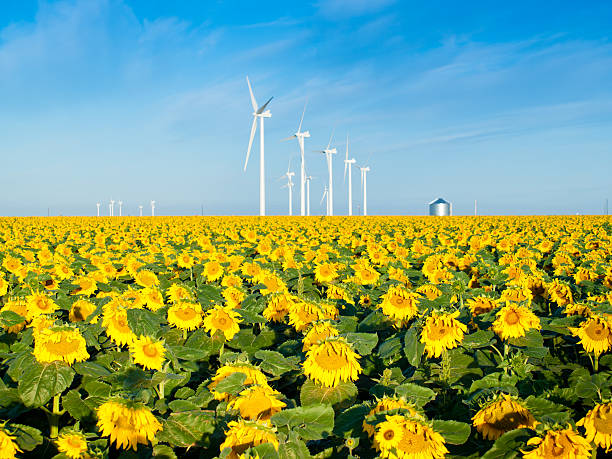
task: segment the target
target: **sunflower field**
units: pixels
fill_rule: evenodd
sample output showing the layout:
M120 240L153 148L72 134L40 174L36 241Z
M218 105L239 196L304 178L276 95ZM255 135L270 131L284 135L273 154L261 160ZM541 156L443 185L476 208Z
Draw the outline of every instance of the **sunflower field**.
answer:
M0 458L311 458L611 458L612 443L612 221L607 217L310 217L0 218Z

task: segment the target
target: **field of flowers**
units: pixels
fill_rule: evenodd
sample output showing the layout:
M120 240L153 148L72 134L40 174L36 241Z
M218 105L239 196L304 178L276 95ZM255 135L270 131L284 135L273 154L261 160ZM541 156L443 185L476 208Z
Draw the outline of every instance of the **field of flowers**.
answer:
M585 458L606 457L612 446L612 222L608 217L403 217L331 218L181 217L129 218L0 218L0 457L108 457L337 458Z

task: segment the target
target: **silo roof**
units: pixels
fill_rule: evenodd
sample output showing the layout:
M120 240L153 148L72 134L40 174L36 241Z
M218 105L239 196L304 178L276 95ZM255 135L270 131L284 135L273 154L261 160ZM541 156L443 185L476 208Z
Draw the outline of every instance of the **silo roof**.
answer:
M438 199L429 203L429 205L440 204L448 204L450 203L441 198L438 198Z

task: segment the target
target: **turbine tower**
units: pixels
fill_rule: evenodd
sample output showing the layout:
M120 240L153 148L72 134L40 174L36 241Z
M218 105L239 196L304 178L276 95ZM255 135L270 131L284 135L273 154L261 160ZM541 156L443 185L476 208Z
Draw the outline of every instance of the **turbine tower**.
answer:
M151 210L151 216L154 217L155 215L155 205L156 201L152 200L151 202L150 200Z
M254 111L253 114L253 119L247 152L244 169L246 171L247 166L253 141L257 127L257 120L259 117L260 125L260 216L265 216L265 182L264 159L264 118L272 117L270 111L266 109L272 98L272 97L262 106L258 107L254 96L248 76L246 78L249 89L252 106Z
M306 212L307 216L310 216L310 181L311 181L313 177L311 176L307 176L306 179Z
M331 215L329 213L330 208L329 203L330 194L329 196L329 190L327 186L325 186L321 201L320 200L320 205L322 205L323 201L323 200L327 198L326 207L326 214L327 216Z
M100 205L102 205L98 202L97 204L96 202L97 211L97 215L99 218L100 214Z
M361 172L361 186L363 193L363 215L366 216L367 214L367 178L366 174L370 171L370 167L368 166L364 166L366 167L359 167L359 168Z
M142 217L143 206L141 205L139 205L139 216Z
M333 138L333 131L327 146L324 150L320 150L319 152L325 154L327 165L328 166L329 182L327 189L328 215L333 216L333 190L332 159L332 155L337 153L336 148L330 148L331 143Z
M109 210L110 210L109 214L110 216L114 216L114 207L115 201L111 199L110 201Z
M301 129L307 104L306 101L303 111L302 115L297 132L292 136L282 140L286 141L295 138L297 138L299 145L301 157L300 180L300 215L302 216L306 215L305 190L306 175L305 168L305 158L304 139L310 137L309 131L302 132Z
M346 181L347 170L348 172L348 215L351 216L353 215L352 206L352 175L351 170L352 172L351 166L357 162L354 158L348 159L349 149L349 138L347 133L346 152L344 163L345 163L344 174L344 181Z
M122 207L123 203L122 201L118 201L119 209L119 215L121 218L122 214Z

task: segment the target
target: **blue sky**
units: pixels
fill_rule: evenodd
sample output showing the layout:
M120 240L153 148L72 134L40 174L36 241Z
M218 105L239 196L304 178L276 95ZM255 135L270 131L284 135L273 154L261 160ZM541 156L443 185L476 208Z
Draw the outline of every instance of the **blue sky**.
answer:
M455 214L471 214L475 198L482 214L552 214L601 213L605 197L612 198L612 67L612 3L604 1L568 2L416 2L385 0L325 0L305 2L94 0L42 1L2 1L0 25L0 215L58 215L92 215L99 200L106 212L109 198L123 199L125 214L136 214L138 205L156 199L158 214L186 215L199 213L241 214L258 213L258 150L255 146L246 174L243 169L252 113L245 76L250 76L258 102L272 96L272 118L266 121L267 200L269 214L287 213L287 192L277 178L286 171L290 156L297 168L297 143L279 141L295 132L306 97L309 102L303 126L313 134L306 142L308 172L315 177L311 186L313 214L325 212L319 204L326 175L324 159L311 151L325 146L334 127L337 147L342 157L348 132L352 156L373 168L368 178L368 209L371 214L424 214L428 202L440 196L453 202ZM335 213L346 213L347 190L343 182L343 157L334 161ZM359 197L358 174L354 174L354 197ZM300 205L296 186L294 209Z

